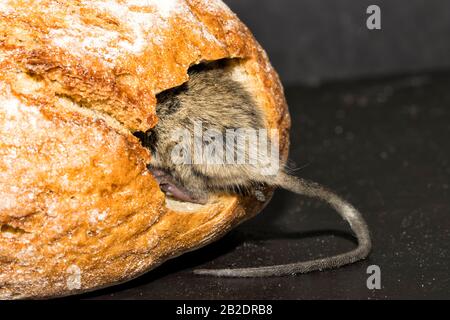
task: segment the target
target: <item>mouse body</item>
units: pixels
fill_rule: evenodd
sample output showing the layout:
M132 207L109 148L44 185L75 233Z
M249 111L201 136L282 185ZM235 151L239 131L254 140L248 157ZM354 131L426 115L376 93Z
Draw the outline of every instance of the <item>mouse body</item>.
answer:
M360 213L354 207L331 191L315 183L290 175L287 171L277 152L268 151L269 145L278 152L277 135L269 133L264 115L253 98L251 91L238 81L234 80L232 70L221 63L209 63L190 68L189 81L177 88L159 94L157 98L158 102L156 110L159 120L155 128L146 133L144 141L153 154L149 169L160 184L161 190L169 196L181 201L206 204L210 195L219 192L243 192L250 191L258 185L266 185L283 188L298 194L321 199L329 204L345 219L349 222L358 240L358 247L347 253L323 259L284 265L254 268L211 270L196 270L196 274L237 277L279 276L333 268L360 260L366 257L371 249L370 235L366 224ZM265 133L269 141L253 136L261 132ZM276 162L275 170L266 169ZM224 141L227 135L235 142ZM216 157L220 161L210 161ZM248 134L252 135L249 140Z
M177 199L190 202L205 203L212 192L224 191L245 190L260 182L264 182L259 173L258 166L244 161L240 163L225 161L225 152L221 154L219 161L211 161L216 155L206 152L207 147L216 142L211 140L225 138L231 131L241 136L236 138L234 142L239 143L240 138L246 139L245 135L247 129L257 131L265 126L264 116L257 106L249 92L238 82L233 80L231 72L219 64L211 64L191 69L189 73L189 81L176 89L158 95L158 102L156 110L159 120L157 126L147 134L152 146L153 155L150 169L161 184L161 189L169 195ZM236 144L227 149L233 153L235 160L240 157L239 153L245 153L244 157L248 158L249 149L258 150L257 144L247 146L247 150L237 148ZM186 161L177 162L178 157L173 153L179 150L189 157ZM182 140L184 132L190 135ZM223 149L228 146L222 141Z

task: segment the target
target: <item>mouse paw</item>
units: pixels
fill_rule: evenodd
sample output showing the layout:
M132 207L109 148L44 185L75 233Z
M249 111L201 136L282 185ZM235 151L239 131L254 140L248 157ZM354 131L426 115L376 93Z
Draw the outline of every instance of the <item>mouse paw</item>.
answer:
M206 204L208 200L207 195L199 194L195 194L187 189L183 186L175 179L168 173L163 170L153 168L149 167L149 169L152 174L158 182L161 190L168 196L175 199L180 201L201 204Z

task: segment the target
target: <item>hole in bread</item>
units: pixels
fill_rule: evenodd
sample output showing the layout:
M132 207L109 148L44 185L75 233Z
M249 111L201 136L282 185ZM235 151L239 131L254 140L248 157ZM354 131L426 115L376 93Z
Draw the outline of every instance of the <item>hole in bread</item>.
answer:
M230 108L238 109L240 105L238 104L246 95L238 89L234 90L234 86L227 87L226 85L231 84L233 81L239 83L253 101L257 108L261 106L253 88L256 82L250 74L248 74L244 66L246 60L238 59L224 59L220 60L205 62L191 66L187 72L191 77L188 81L181 85L161 92L156 96L157 100L156 114L159 120L156 128L167 120L170 125L167 127L177 131L177 121L182 121L181 123L185 124L190 121L190 116L193 110L192 106L198 105L201 111L206 114L209 104L203 101L211 101L207 98L212 96L212 101L231 101L236 104L229 104ZM169 137L162 136L161 132L171 132L168 130L163 130L158 132L153 129L145 133L140 131L134 134L141 141L142 145L150 150L155 158L157 151L155 147L158 141L169 141ZM177 201L167 197L167 206L176 211L195 211L199 205L193 205L187 202ZM232 123L228 122L225 127L225 121L223 122L224 128L239 128L239 123ZM214 107L209 110L216 115L223 112ZM218 103L213 105L228 108L228 103ZM190 104L191 108L182 110L183 103ZM259 113L255 112L252 119L261 119ZM201 99L192 98L201 93L202 95ZM226 98L221 100L216 97L220 94ZM235 96L236 100L229 98L229 94ZM217 76L217 81L211 80L213 76ZM205 71L205 77L198 75ZM171 173L166 168L162 168L165 172ZM217 116L211 116L210 119L217 119ZM181 118L177 120L177 113L179 113ZM168 150L170 149L164 148L159 150ZM224 88L224 90L218 90L218 88ZM197 118L202 119L203 115ZM254 120L257 124L259 120ZM180 124L180 129L184 128Z

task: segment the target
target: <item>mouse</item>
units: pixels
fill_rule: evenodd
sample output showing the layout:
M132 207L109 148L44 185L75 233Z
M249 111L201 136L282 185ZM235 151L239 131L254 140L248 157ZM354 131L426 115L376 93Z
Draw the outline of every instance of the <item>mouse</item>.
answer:
M140 137L144 145L149 148L152 155L148 168L158 182L161 190L169 197L179 201L206 204L213 194L222 192L233 193L250 193L259 186L266 186L282 188L303 196L319 199L335 209L340 216L348 222L358 241L357 247L351 251L326 258L272 266L224 269L202 269L194 270L195 274L222 277L266 277L292 275L334 268L353 263L366 258L371 250L371 240L368 227L360 212L348 202L327 188L315 183L290 174L286 163L282 162L277 152L267 152L267 144L259 143L261 139L253 140L247 144L243 143L215 143L232 132L235 139L245 142L247 137L241 137L249 132L267 132L267 126L264 114L255 99L251 89L235 79L232 69L223 62L201 63L188 70L189 80L180 86L157 95L156 113L159 119L157 125ZM221 155L228 152L233 155L231 161L209 161L214 152ZM207 149L212 146L216 147L211 153L198 151L199 155L192 155L197 151ZM267 170L267 161L279 164L274 169ZM269 141L278 148L273 135L267 134Z

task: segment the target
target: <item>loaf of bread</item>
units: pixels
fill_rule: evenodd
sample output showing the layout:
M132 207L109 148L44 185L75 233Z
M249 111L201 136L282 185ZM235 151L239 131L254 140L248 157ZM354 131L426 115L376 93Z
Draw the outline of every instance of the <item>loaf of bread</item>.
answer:
M205 206L167 200L146 167L151 155L133 133L146 131L157 125L156 94L187 82L189 67L202 62L228 59L243 83L251 88L257 102L267 116L269 128L279 128L281 154L284 160L287 156L290 120L281 84L265 53L249 31L221 0L52 0L26 1L7 0L0 2L0 299L55 297L81 293L127 281L160 265L165 261L214 241L238 224L259 212L270 199L273 190L267 189L246 197L227 194L217 194Z

